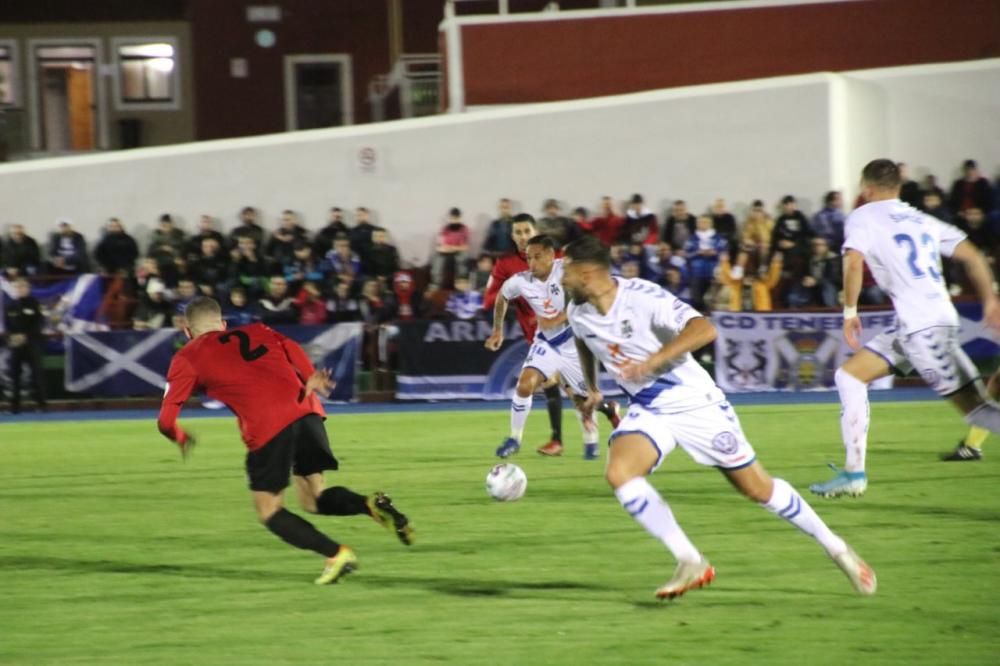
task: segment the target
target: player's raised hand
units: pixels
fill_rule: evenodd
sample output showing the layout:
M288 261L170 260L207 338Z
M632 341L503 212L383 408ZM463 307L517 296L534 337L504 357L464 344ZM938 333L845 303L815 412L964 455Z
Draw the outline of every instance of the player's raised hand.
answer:
M503 332L494 332L486 341L484 346L488 349L492 351L498 351L504 341Z
M844 337L848 345L852 350L857 351L861 349L861 340L862 326L860 317L855 316L853 317L845 318L843 326Z
M308 379L305 386L305 395L308 396L310 392L315 392L325 397L329 396L332 389L336 386L336 382L331 379L331 369L324 368L315 371Z

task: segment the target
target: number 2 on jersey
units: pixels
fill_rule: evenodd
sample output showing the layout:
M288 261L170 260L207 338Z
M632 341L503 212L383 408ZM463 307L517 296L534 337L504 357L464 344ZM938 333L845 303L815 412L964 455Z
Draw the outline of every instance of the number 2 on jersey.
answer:
M936 244L932 236L927 233L922 234L921 238L920 249L910 234L895 234L893 238L898 247L905 247L908 253L907 260L908 265L914 278L922 278L928 275L936 282L941 282L941 276L936 269L940 260ZM930 261L925 265L926 271L920 268L918 264L918 254L921 247L927 249Z
M269 350L264 344L251 349L250 345L251 343L248 334L243 331L237 330L225 333L218 338L221 344L228 344L231 339L235 337L239 340L239 352L241 356L245 361L250 362L257 360L266 354Z

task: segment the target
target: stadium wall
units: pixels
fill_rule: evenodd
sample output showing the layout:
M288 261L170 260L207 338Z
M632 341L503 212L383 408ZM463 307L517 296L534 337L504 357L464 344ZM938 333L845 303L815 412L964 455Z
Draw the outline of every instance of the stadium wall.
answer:
M107 216L118 216L142 242L161 212L172 212L190 230L201 213L215 214L231 227L241 205L259 206L270 229L283 208L297 209L310 229L321 227L328 207L368 205L395 236L404 258L424 263L448 206L461 207L474 231L482 233L500 196L512 196L523 210L536 212L546 197L556 197L571 205L594 205L603 193L622 198L640 191L658 213L673 198L682 197L698 210L716 196L726 196L739 212L753 197L774 201L790 191L811 211L827 188L844 188L850 196L862 162L885 153L949 180L963 157L977 157L989 174L1000 164L1000 61L992 60L836 75L819 74L665 90L616 97L507 108L365 126L216 141L89 156L0 165L0 225L21 221L40 239L66 216L94 243Z

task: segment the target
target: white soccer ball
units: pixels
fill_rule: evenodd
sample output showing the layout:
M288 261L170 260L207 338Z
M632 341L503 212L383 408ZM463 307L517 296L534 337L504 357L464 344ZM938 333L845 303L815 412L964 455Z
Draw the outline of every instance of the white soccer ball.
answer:
M486 478L486 490L491 497L498 501L514 501L519 499L524 495L527 484L527 478L525 473L517 464L507 463L501 463L492 468Z

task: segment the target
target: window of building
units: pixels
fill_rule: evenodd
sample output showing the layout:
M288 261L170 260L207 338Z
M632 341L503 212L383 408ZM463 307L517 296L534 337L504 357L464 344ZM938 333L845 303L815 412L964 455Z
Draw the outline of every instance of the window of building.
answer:
M179 98L177 46L173 39L123 40L115 40L115 49L117 68L117 107L125 109L179 109Z
M16 54L13 42L0 42L0 106L11 107L19 105Z

